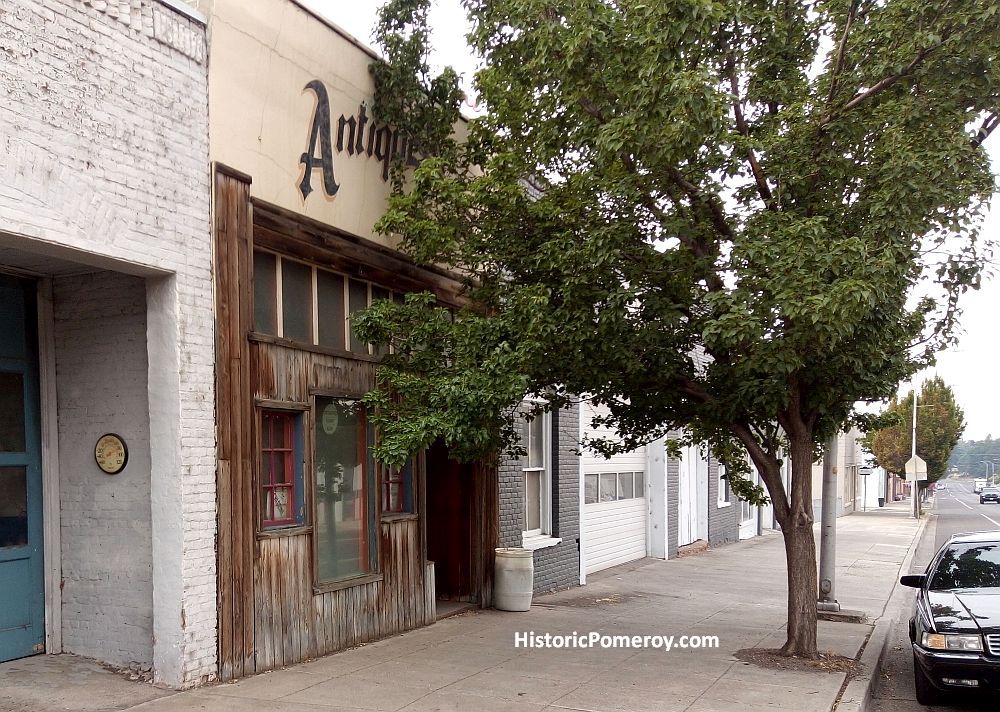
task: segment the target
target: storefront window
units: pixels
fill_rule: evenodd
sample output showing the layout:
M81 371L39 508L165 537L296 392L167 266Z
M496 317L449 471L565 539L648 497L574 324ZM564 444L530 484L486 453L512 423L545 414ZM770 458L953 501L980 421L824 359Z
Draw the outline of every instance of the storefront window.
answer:
M316 397L314 488L315 509L316 577L319 584L334 582L372 572L374 568L375 499L372 495L373 464L370 460L370 437L363 406L359 401L339 398Z
M297 342L350 351L357 354L370 355L372 351L369 344L357 338L351 329L350 316L367 308L376 300L385 299L401 302L404 295L368 282L347 277L320 267L258 249L254 253L254 332L271 335ZM387 351L379 347L374 354L382 357Z

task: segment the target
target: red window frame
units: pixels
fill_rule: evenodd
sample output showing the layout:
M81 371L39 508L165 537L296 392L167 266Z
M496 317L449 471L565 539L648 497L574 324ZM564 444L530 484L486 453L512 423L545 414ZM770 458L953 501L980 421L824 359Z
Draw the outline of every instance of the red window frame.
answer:
M295 413L268 410L262 412L261 421L262 432L261 447L261 528L281 527L299 523L296 514L298 510L295 469ZM278 519L274 515L274 493L279 490L287 490L287 506L289 517ZM283 446L275 447L277 429L282 431ZM264 446L265 441L271 444L269 448ZM268 435L267 439L263 438L265 429ZM283 479L275 479L279 473Z
M382 466L382 511L389 514L408 513L406 499L404 467L394 469L386 466ZM395 500L396 506L392 506L393 500L392 496L394 489L396 496Z

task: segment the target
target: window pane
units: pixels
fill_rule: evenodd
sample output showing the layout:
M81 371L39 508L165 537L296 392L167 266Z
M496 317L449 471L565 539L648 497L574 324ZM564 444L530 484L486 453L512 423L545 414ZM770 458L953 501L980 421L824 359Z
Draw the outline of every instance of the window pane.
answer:
M279 449L286 448L290 445L286 441L286 426L289 416L279 413L265 413L263 417L264 421L265 436L264 447L271 449Z
M351 279L349 283L349 299L350 313L353 314L368 307L368 284L363 282ZM366 354L368 353L368 346L355 335L352 327L350 338L350 348L351 352Z
M633 497L633 473L629 472L630 473L619 473L618 477L619 499L629 499Z
M543 424L546 417L542 414L538 414L527 424L528 440L527 446L528 458L528 467L540 468L544 467L544 431Z
M391 293L389 290L379 287L373 285L372 287L371 294L373 303L378 300L387 300L391 298ZM381 357L388 353L388 349L384 346L374 348L374 354Z
M317 557L317 575L319 582L329 582L369 572L369 499L366 467L367 453L367 434L357 401L319 397L316 401L315 464L315 501L316 505L315 534Z
M942 557L933 575L929 589L944 590L964 588L1000 588L1000 546L993 544L960 544L950 547Z
M290 489L285 487L280 487L272 490L273 496L273 520L286 520L291 518L290 493Z
M617 498L617 487L616 489L617 478L614 473L606 473L600 475L600 502L606 502L615 501Z
M312 267L290 260L282 260L282 296L283 338L312 344Z
M301 468L296 462L301 459L301 432L297 436L295 424L300 416L286 412L265 411L262 415L261 426L260 480L261 496L261 527L266 528L304 523L302 500Z
M634 496L636 497L645 498L645 472L636 472L634 475Z
M0 548L23 546L27 545L27 508L26 467L0 467Z
M24 386L23 377L21 373L0 372L0 452L25 452L24 404Z
M587 474L585 477L585 503L589 504L598 502L598 492L599 486L598 475L594 474Z
M386 467L380 467L383 486L382 508L385 513L409 513L414 512L412 498L412 459L407 461L401 469L393 470Z
M277 331L276 314L276 259L274 255L267 253L255 251L254 256L253 278L254 292L254 330L260 333L276 335Z
M525 471L525 531L537 530L541 528L541 487L542 473L539 471Z
M318 327L319 327L318 341L320 345L341 349L345 349L345 323L346 317L344 305L344 277L324 270L317 270Z

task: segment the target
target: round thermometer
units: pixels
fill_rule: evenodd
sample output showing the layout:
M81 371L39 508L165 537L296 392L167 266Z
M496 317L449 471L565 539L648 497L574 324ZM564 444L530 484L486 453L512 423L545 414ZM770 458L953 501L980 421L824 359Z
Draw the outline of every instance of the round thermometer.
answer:
M120 473L128 463L128 452L126 444L118 434L110 433L100 436L96 444L94 452L96 463L103 472L114 475Z

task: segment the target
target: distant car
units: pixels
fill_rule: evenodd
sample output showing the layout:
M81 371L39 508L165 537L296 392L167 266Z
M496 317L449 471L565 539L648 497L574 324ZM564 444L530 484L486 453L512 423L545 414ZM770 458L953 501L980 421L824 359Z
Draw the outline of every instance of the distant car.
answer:
M969 690L1000 692L1000 531L957 534L948 540L935 555L924 574L901 576L900 584L917 589L915 612L908 625L913 652L916 699L923 705L939 704L944 691Z
M992 502L1000 504L1000 487L992 486L986 486L980 493L980 504L983 504L987 502Z

